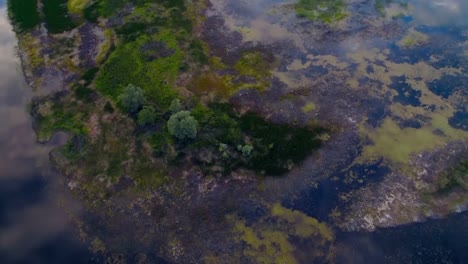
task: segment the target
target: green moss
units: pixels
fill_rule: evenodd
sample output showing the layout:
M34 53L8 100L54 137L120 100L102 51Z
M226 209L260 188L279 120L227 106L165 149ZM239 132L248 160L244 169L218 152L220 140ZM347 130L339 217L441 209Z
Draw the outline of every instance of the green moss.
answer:
M217 99L225 99L230 97L235 90L234 86L230 85L230 82L221 77L214 73L208 72L209 73L198 74L193 78L191 82L188 86L189 89L198 95L208 95L212 96Z
M243 222L238 222L235 227L235 230L241 234L241 238L248 246L248 248L244 250L244 254L253 259L257 263L275 263L282 264L284 263L291 264L298 263L294 257L294 247L288 240L288 234L283 232L271 229L263 229L261 230L248 227Z
M7 0L8 6L8 14L16 29L20 31L25 31L30 30L34 28L38 25L40 21L39 14L37 10L37 0Z
M315 104L312 102L308 102L302 107L302 111L305 112L305 113L314 111L316 108Z
M300 0L298 4L295 5L296 12L298 16L307 18L311 20L315 20L327 23L331 23L337 21L339 21L347 17L347 13L345 13L346 4L344 0Z
M314 218L308 216L301 212L288 209L284 207L277 203L273 205L271 211L272 215L284 220L292 224L295 230L294 234L300 237L307 238L313 236L317 236L321 238L330 242L334 240L334 234L331 228L330 228L324 223L320 223Z
M383 123L379 128L368 131L363 127L361 127L361 132L369 137L373 143L364 147L363 156L364 160L373 160L383 156L388 160L401 165L408 165L412 155L419 152L436 148L445 145L447 142L457 140L466 140L468 137L464 131L452 128L448 123L447 116L451 114L449 112L443 114L439 113L432 114L430 123L420 128L401 128L390 118L386 118ZM435 133L435 131L442 131L442 133Z
M73 14L81 14L84 9L91 1L92 0L68 0L67 5L69 12Z
M256 88L260 90L264 90L269 84L269 79L271 75L271 70L274 65L274 61L270 59L270 60L267 59L266 54L258 51L245 51L241 56L234 66L234 68L240 75L244 75L249 77L253 77L256 81L255 83L242 84L235 89L238 90L244 88Z
M424 34L413 29L411 29L404 38L403 38L397 43L400 48L409 48L417 46L420 46L428 42L429 38L428 36Z
M167 110L171 102L177 95L175 91L172 87L177 77L183 56L181 51L179 50L174 36L168 32L162 32L155 37L143 36L139 37L136 41L128 43L118 47L110 56L101 70L96 80L96 85L97 89L115 101L122 92L124 87L129 84L133 84L143 89L148 100L155 102L160 109ZM150 45L153 43L163 43L168 48L173 49L173 52L166 56L162 55L153 59L148 59L149 57L145 55L145 49L150 49L145 47L145 43Z
M112 47L113 41L113 31L109 29L107 29L104 31L105 41L101 45L99 48L99 50L98 54L96 58L96 62L99 64L103 63L107 57Z
M39 104L32 109L35 111L36 118L35 122L37 130L38 136L38 141L44 141L49 139L55 132L60 131L70 132L77 135L83 135L87 134L87 130L83 124L82 121L86 115L86 112L76 110L72 111L68 110L79 106L76 104L68 106L68 109L64 108L60 102L56 102L49 106L48 105L48 110L40 112L38 108Z
M29 33L25 34L22 34L22 36L18 38L18 43L20 48L27 56L28 62L28 66L32 68L30 69L33 71L39 68L43 65L45 61L43 56L41 55L41 51L39 48L39 44L37 40L32 37Z
M141 82L139 75L143 68L142 61L138 52L139 43L128 43L130 44L123 45L117 48L110 56L100 71L96 81L96 88L105 95L115 100L117 99L119 95L123 92L123 88L132 83L140 86L137 81Z
M323 263L325 259L327 245L330 245L334 240L334 234L331 228L324 223L320 223L315 219L306 215L302 212L290 210L281 206L280 204L273 204L266 216L261 218L251 225L247 225L244 221L234 218L234 231L239 234L240 240L246 244L243 251L244 256L248 257L255 263ZM301 251L307 247L307 252ZM300 245L300 248L296 248L295 245Z

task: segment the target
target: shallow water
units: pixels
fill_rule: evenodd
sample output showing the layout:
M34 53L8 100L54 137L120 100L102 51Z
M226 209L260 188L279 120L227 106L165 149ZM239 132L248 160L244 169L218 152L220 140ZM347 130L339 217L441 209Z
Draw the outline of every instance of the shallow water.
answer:
M385 199L378 200L387 195L405 196L405 192L389 194L385 187L402 184L411 189L405 182L412 181L408 167L415 154L436 149L452 142L467 142L468 136L460 119L467 115L462 102L466 99L468 24L468 4L463 0L431 1L404 1L408 5L393 3L385 9L386 16L379 15L373 8L373 1L350 1L348 19L329 27L297 18L288 4L295 2L266 0L257 2L213 0L213 9L207 14L223 16L229 29L240 32L244 42L259 43L271 48L280 62L273 75L288 86L274 87L275 91L284 93L305 88L310 92L304 96L278 102L276 92L264 93L261 109L281 122L315 119L340 124L345 132L335 135L327 145L286 177L266 180L261 198L273 203L279 200L283 206L300 211L321 221L329 222L331 213L337 209L343 213L353 215L354 220L365 224L362 218L369 216L374 223L391 216L401 224L424 218L424 212L404 206L402 211L389 209ZM338 236L337 244L346 243L345 247L339 247L337 255L344 254L341 262L363 263L369 259L376 263L438 263L443 262L458 263L465 259L466 244L453 234L454 230L465 232L466 226L461 219L463 215L453 215L446 221L429 221L425 223L380 230L375 233L352 233ZM309 113L301 113L302 102L312 102L317 109ZM380 216L372 216L376 208L385 208ZM389 237L402 237L401 243L388 241ZM360 191L371 184L376 191ZM348 212L340 210L357 203ZM425 243L433 234L435 243ZM354 253L363 255L354 261L352 257ZM435 252L430 257L420 252ZM386 160L381 164L373 163L381 159ZM361 240L366 240L365 244L355 243ZM389 224L384 220L379 227ZM345 252L348 246L352 252Z
M59 207L58 203L50 192L54 191L59 179L48 168L48 153L53 145L64 140L57 137L48 146L37 144L30 117L27 109L31 94L30 88L26 84L22 74L19 60L16 55L16 39L7 19L4 1L0 1L0 81L0 117L2 121L0 129L0 263L86 263L88 258L86 248L80 245L72 231L68 217L64 209Z

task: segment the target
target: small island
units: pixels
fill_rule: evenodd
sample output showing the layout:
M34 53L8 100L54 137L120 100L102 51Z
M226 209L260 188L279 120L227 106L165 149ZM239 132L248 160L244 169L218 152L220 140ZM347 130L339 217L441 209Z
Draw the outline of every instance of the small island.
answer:
M462 48L457 41L450 41L451 51L429 57L419 50L435 43L440 34L408 23L412 10L406 1L375 0L368 7L346 0L303 0L281 3L262 1L257 5L220 0L9 0L8 12L18 38L19 53L25 77L35 94L29 108L39 143L46 143L58 133L67 134L67 142L50 153L51 162L64 179L64 186L83 207L84 213L69 212L80 237L90 249L108 263L289 263L334 262L344 250L336 240L340 232L359 231L401 225L429 217L445 216L468 205L467 149L466 102L466 62L454 59Z

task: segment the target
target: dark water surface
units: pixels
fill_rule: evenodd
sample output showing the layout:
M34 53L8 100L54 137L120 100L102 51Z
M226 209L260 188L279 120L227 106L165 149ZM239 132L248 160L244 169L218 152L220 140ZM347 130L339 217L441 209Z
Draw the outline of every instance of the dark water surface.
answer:
M5 1L0 1L0 115L1 122L0 129L0 263L4 264L17 263L46 263L50 264L61 263L87 263L89 258L86 248L79 244L76 239L76 235L71 233L71 226L67 215L64 210L58 206L58 202L51 195L58 178L48 170L48 156L51 146L40 145L36 143L30 117L27 111L27 105L31 95L30 89L26 84L22 75L19 61L16 55L16 39L7 19Z

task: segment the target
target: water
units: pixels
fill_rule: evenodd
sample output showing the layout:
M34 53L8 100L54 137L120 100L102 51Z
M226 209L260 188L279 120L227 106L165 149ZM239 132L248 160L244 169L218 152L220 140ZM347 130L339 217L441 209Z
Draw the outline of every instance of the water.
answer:
M340 234L337 239L337 262L350 264L359 263L416 263L420 264L439 263L466 263L468 259L468 243L466 239L468 232L468 212L456 215L452 215L446 219L432 220L422 223L417 223L393 228L381 229L371 233L350 233Z
M31 92L23 78L19 61L16 55L16 40L6 16L5 2L0 1L0 118L2 122L0 130L0 263L6 264L15 263L86 263L89 256L84 246L80 245L72 231L69 219L63 208L59 207L57 202L53 197L57 196L58 179L48 168L48 154L53 144L48 146L37 144L35 138L30 117L27 111L27 106L31 96ZM59 136L53 143L58 143L62 141Z

